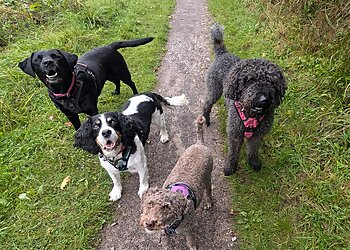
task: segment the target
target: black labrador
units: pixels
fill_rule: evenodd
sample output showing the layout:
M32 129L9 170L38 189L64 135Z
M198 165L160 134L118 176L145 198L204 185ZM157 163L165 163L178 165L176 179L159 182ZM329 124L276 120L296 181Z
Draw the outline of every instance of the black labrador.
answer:
M116 87L113 94L120 94L120 81L122 81L130 87L135 95L138 93L135 83L132 81L130 72L122 55L117 51L119 48L134 47L148 43L153 40L153 37L139 39L115 42L109 45L92 49L79 58L77 55L56 49L38 51L31 54L31 56L22 61L18 65L23 71L33 77L38 76L48 89L49 96L57 108L65 114L76 130L81 126L78 113L84 113L90 116L98 114L98 107L97 109L98 98L106 81L108 80L114 83Z

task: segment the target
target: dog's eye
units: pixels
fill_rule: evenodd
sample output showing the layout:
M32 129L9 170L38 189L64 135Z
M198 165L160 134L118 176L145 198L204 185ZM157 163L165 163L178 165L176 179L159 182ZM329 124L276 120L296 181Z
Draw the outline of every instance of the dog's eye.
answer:
M166 210L169 209L170 209L170 205L169 204L166 204L162 205L162 208Z
M59 59L60 57L60 56L56 54L52 54L50 55L52 59Z
M117 122L116 120L112 118L108 118L107 121L107 122L113 126L115 126Z
M95 129L95 130L100 128L100 123L101 122L97 121L93 124L93 129Z
M42 60L42 56L40 55L39 54L36 58L35 57L33 61L37 63L41 61Z

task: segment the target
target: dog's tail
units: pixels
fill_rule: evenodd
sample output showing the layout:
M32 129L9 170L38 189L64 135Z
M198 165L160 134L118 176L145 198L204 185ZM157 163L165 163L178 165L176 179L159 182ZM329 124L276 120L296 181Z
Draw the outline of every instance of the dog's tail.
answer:
M201 144L204 145L204 127L203 125L205 124L206 120L204 116L203 115L199 115L195 121L196 126L197 130L196 132L197 134L197 144Z
M155 38L152 37L149 37L145 38L137 39L133 40L121 41L115 42L109 45L111 46L116 50L120 48L130 47L134 47L146 44L150 42Z
M223 36L224 32L223 33L224 27L217 23L213 23L215 24L210 28L211 36L215 54L218 56L227 53L227 50L225 45L224 42Z
M181 96L168 97L164 97L158 94L154 93L151 93L155 95L158 100L166 106L168 107L173 106L183 106L188 104L189 103L187 98L186 98L185 94L179 95Z

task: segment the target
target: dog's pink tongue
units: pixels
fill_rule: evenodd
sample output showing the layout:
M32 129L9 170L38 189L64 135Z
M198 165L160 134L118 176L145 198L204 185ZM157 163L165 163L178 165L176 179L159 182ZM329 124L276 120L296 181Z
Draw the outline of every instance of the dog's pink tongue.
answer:
M111 141L108 141L106 145L104 146L108 149L112 149L115 145L115 143Z

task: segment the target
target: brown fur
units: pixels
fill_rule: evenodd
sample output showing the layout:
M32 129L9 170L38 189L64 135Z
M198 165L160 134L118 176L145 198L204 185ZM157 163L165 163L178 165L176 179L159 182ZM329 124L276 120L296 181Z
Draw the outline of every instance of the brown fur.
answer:
M210 149L203 145L203 125L205 122L204 116L199 116L196 121L197 129L197 143L189 147L185 151L180 157L175 166L163 184L162 188L151 188L143 195L142 202L142 211L140 223L147 231L162 231L166 225L170 224L183 215L184 219L177 228L177 233L184 233L186 237L188 247L191 249L196 249L192 226L195 218L195 208L192 199L186 199L181 193L175 193L165 189L169 185L179 182L183 182L189 185L196 196L198 206L206 195L205 204L206 208L212 207L211 186L211 175L213 167L213 158Z

